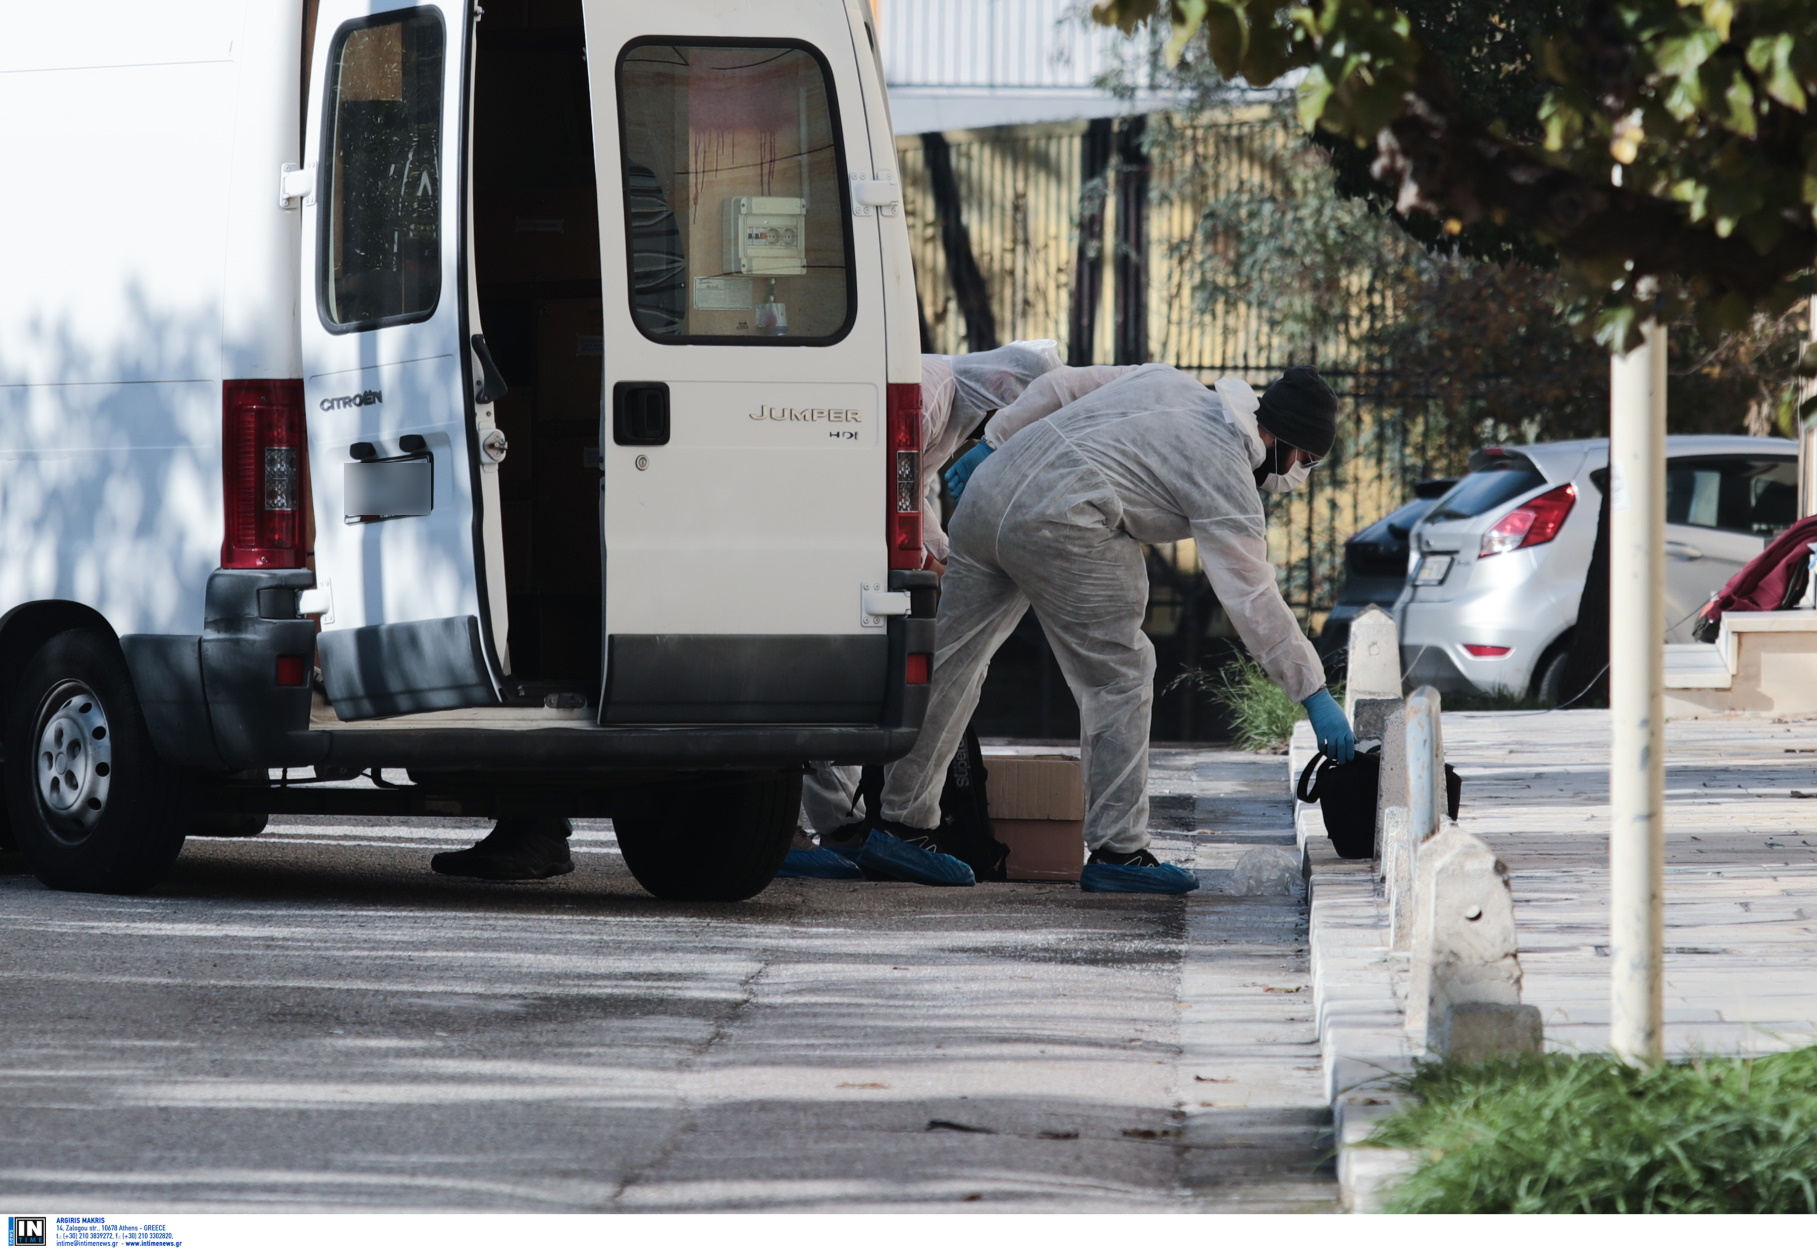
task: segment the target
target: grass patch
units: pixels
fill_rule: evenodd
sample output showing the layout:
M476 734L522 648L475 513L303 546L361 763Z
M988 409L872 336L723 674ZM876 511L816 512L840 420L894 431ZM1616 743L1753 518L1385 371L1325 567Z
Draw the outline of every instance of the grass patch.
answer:
M1556 1054L1477 1065L1424 1064L1404 1081L1416 1101L1381 1124L1368 1140L1370 1144L1411 1149L1421 1158L1418 1167L1389 1193L1389 1210L1403 1213L1817 1213L1817 1047L1753 1059L1704 1059L1642 1071L1605 1056Z
M1186 671L1168 685L1168 690L1185 683L1203 691L1230 714L1234 746L1253 751L1280 751L1288 745L1295 725L1308 717L1303 707L1292 701L1251 656L1241 653L1214 673L1196 669ZM1331 694L1341 704L1345 696L1341 682L1331 684Z

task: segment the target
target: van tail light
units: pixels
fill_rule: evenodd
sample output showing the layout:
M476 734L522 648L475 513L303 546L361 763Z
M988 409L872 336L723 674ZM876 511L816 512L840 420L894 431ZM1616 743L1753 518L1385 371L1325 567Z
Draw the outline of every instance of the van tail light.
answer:
M1517 549L1535 546L1554 540L1577 500L1575 485L1567 484L1527 501L1501 518L1481 539L1479 559Z
M308 508L302 386L300 379L228 380L223 385L223 466L225 505L225 531L220 563L223 568L301 568L304 564Z
M1511 651L1511 647L1486 644L1463 644L1463 649L1472 656L1478 658L1499 658L1508 655Z
M931 672L931 655L924 653L909 653L905 658L905 685L924 685L929 684Z
M920 569L923 565L923 540L920 473L922 404L920 384L891 384L887 386L888 506L887 519L890 569Z

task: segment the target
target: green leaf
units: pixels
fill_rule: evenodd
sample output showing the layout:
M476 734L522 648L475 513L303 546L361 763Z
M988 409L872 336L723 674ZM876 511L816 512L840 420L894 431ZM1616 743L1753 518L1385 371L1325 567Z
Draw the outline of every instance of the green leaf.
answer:
M1746 52L1747 64L1762 78L1765 91L1772 99L1802 113L1807 106L1807 96L1791 63L1796 49L1796 41L1791 33L1783 31L1775 35L1758 37L1751 41Z
M1205 20L1208 0L1171 0L1170 17L1172 32L1165 51L1166 63L1170 68L1177 66L1186 46L1198 32Z
M1160 0L1097 0L1091 11L1094 22L1103 25L1114 25L1126 35L1133 34L1140 25L1156 17L1160 10Z
M1315 65L1309 71L1298 88L1296 101L1299 117L1303 126L1309 131L1321 122L1335 93L1335 88L1327 77L1322 66ZM1340 134L1349 132L1335 125L1326 127Z
M1727 108L1727 116L1722 122L1730 131L1752 138L1757 136L1757 119L1755 111L1755 97L1751 84L1739 68L1732 72L1732 76L1723 98Z
M1733 0L1703 0L1701 7L1702 16L1707 25L1715 31L1723 42L1727 42L1730 37L1731 25L1735 8Z
M1208 46L1214 64L1220 76L1226 80L1233 80L1239 76L1248 33L1240 16L1229 7L1218 2L1207 9L1203 17Z
M1251 0L1249 7L1249 45L1241 67L1243 76L1252 86L1263 87L1272 84L1291 69L1310 60L1310 48L1297 52L1291 27L1277 20L1278 4L1273 0Z
M1633 304L1623 303L1599 313L1596 322L1596 341L1612 352L1625 353L1634 349L1642 340L1638 310Z
M1692 76L1722 44L1723 39L1716 31L1707 27L1696 28L1682 36L1661 40L1654 53L1655 62L1661 72L1674 77Z
M1545 127L1544 148L1550 152L1561 152L1576 146L1583 132L1585 117L1583 113L1558 93L1549 94L1541 106L1540 114Z

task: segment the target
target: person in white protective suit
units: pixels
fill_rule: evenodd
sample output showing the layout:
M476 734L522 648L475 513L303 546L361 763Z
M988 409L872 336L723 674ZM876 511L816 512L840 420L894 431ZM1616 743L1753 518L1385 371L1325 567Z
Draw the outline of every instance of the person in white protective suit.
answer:
M1153 647L1141 630L1149 590L1142 544L1195 539L1209 582L1247 648L1291 697L1307 706L1322 747L1339 760L1351 757L1355 740L1341 710L1326 690L1321 662L1279 592L1268 560L1261 492L1291 490L1335 443L1337 399L1313 369L1292 368L1260 398L1239 379L1225 378L1210 389L1167 365L1050 373L992 421L981 445L954 467L965 471L938 616L929 708L914 750L888 771L880 814L854 856L868 875L933 884L972 885L972 870L934 845L942 776L976 704L990 658L1032 605L1080 708L1088 806L1083 834L1091 854L1080 884L1090 891L1182 893L1198 886L1194 874L1157 861L1147 849L1147 761L1154 669Z
M1017 399L1037 379L1062 365L1054 340L1016 341L996 349L961 355L923 355L922 360L922 424L921 485L925 568L943 570L950 545L941 521L939 469L985 420ZM849 879L863 875L848 859L818 848L818 840L866 818L859 792L862 771L858 766L812 761L803 780L800 831L780 875Z

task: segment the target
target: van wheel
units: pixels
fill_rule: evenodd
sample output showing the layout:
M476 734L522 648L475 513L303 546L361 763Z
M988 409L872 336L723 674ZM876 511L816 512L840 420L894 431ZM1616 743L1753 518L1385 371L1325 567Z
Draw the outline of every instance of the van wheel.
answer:
M801 776L792 773L718 787L694 782L669 786L624 808L614 816L614 828L627 867L642 886L658 898L682 901L739 901L756 895L772 881L790 847L800 807Z
M140 893L159 882L184 845L185 813L183 778L163 764L155 752L123 658L112 637L97 628L64 632L50 639L27 664L14 696L6 726L6 768L1 779L16 842L28 868L46 885L55 889L116 893Z

